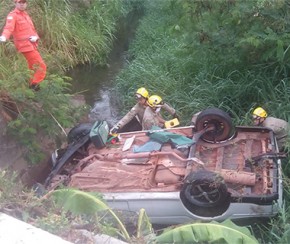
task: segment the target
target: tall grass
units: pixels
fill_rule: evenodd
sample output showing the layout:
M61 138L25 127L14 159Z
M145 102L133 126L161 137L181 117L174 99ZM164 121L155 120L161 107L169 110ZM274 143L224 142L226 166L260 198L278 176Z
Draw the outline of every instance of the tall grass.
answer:
M63 74L67 68L83 63L96 63L102 65L106 64L107 56L111 49L118 20L132 9L131 1L114 0L106 1L93 0L85 2L65 0L61 1L49 0L29 0L27 11L32 18L40 38L39 49L47 65L48 70L45 81L41 83L41 90L35 93L28 88L30 72L23 56L17 53L12 40L0 44L0 100L1 104L8 101L13 105L11 109L14 115L9 127L16 138L26 146L28 161L35 163L41 161L39 137L39 131L47 137L54 139L63 134L61 129L70 127L79 120L82 113L71 106L69 80ZM15 7L13 1L0 0L0 25L4 26L7 14Z
M197 3L203 6L202 1L146 1L146 15L142 19L136 33L136 39L131 46L129 52L132 60L116 79L116 89L121 95L119 99L124 114L134 103L132 96L138 87L146 86L151 94L157 94L176 108L182 119L182 124L189 124L193 114L208 107L219 107L230 113L237 125L249 125L252 111L257 105L265 108L271 116L290 121L290 92L289 67L284 63L287 58L287 48L284 54L285 58L278 62L272 60L276 57L252 56L256 48L245 45L245 42L250 42L250 37L246 37L240 42L233 37L217 35L213 36L214 41L210 44L203 39L205 43L201 43L201 33L197 32L203 26L215 31L213 27L223 26L227 24L233 29L219 28L226 33L240 34L251 28L256 29L251 25L252 21L251 3L239 12L234 12L236 20L231 23L220 23L207 13L208 19L201 23L194 23L194 19L199 20L204 16L202 10L199 16L193 16L191 26L185 16L189 11L199 11L199 9L189 9ZM259 230L266 243L289 243L289 193L287 189L290 184L288 177L290 176L289 159L284 159L283 163L286 203L279 216L271 221L270 225L264 227ZM260 38L258 50L264 50L265 56L277 52L277 46L273 45L273 34L268 40L265 36L265 47ZM205 3L203 7L211 4L230 3L226 1L210 1ZM239 18L243 20L241 30L239 25L235 24ZM188 12L182 14L182 8L175 3L180 3ZM284 14L281 19L276 15L277 24L283 22ZM268 16L270 20L275 13L271 8ZM290 140L285 147L289 152ZM272 26L271 22L266 21L262 24L268 24ZM245 22L248 15L250 19L249 23ZM221 13L219 19L223 19ZM268 10L262 9L261 12ZM269 2L270 6L274 6Z
M260 225L255 225L253 229L256 236L260 241L260 243L273 243L282 244L289 243L290 241L290 230L289 225L290 215L289 217L290 210L284 202L282 209L281 207L279 214L276 217L269 219L267 223L259 224Z
M60 1L48 0L44 1L38 0L30 0L27 9L33 20L36 27L37 31L41 38L39 48L47 64L49 72L59 72L75 65L82 63L92 62L100 64L105 64L108 53L111 49L118 19L128 13L132 7L130 1L126 2L119 0L104 1L94 0L87 5L73 2L68 0ZM4 26L7 13L14 8L13 1L9 2L0 0L0 25ZM2 48L4 48L5 56L11 57L15 55L15 50L14 53L9 50L14 48L12 42L8 43L12 45L2 45L0 49L0 55L3 51Z
M229 56L228 63L213 63L213 60L221 60L221 58L212 57L211 47L198 46L197 40L192 40L195 44L196 49L190 46L188 30L179 25L177 9L171 9L170 1L147 1L147 14L142 20L136 34L136 38L129 51L133 60L128 66L118 77L116 83L117 88L126 100L122 103L125 112L130 106L133 99L128 99L138 87L143 86L147 87L151 94L156 93L160 95L177 109L181 115L184 124L188 123L192 114L208 107L219 107L226 110L233 116L237 123L248 123L248 115L255 106L264 106L271 115L284 119L288 119L289 103L290 94L287 86L288 78L281 79L277 73L270 74L264 72L264 69L257 66L246 69L235 69L243 64L234 65L232 70L227 69L232 61ZM221 51L214 55L223 55ZM228 53L224 53L224 60ZM212 65L208 66L210 60Z
M77 10L69 1L55 1L49 0L41 3L38 1L34 9L36 22L43 36L44 42L44 50L48 53L50 58L54 63L61 64L65 63L66 65L73 66L80 63L93 62L103 64L106 62L106 58L111 48L114 37L115 28L117 23L117 19L124 14L123 7L120 0L107 1L103 2L95 0L90 2L90 6L79 6Z

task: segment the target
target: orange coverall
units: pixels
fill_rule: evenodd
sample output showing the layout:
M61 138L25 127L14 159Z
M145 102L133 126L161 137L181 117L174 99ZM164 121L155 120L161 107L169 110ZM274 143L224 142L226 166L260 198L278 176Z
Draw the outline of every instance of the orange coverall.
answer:
M28 39L32 36L38 36L33 23L30 17L26 11L22 11L15 9L9 13L7 17L5 26L4 27L2 35L9 39L12 34L13 39L16 49L25 56L28 64L28 68L34 72L33 76L30 81L30 85L37 84L41 82L45 78L46 74L46 65L43 60L37 49L38 43L36 42L32 42Z

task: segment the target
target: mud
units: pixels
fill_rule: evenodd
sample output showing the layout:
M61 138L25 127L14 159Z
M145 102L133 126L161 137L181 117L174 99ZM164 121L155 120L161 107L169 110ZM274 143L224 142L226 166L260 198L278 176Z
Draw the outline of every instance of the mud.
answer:
M51 162L51 154L57 147L55 142L47 138L39 132L38 139L39 143L41 146L42 152L44 156L43 160L34 165L32 165L25 159L25 155L27 151L27 148L19 143L17 138L13 137L8 134L7 126L9 122L13 119L11 115L7 110L7 108L3 108L3 106L0 106L0 167L2 170L7 169L17 172L18 176L27 187L33 186L36 182L42 183L45 179L50 171L52 165ZM82 106L85 104L85 100L83 96L77 95L72 98L71 104L74 106ZM70 127L65 130L69 131ZM85 120L86 118L82 119Z

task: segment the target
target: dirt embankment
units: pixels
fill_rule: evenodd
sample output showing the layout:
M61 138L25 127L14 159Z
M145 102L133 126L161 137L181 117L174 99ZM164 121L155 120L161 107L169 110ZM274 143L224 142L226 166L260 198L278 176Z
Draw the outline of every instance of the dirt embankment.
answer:
M7 126L8 122L12 119L11 117L1 105L0 107L0 168L3 169L7 168L17 172L19 176L22 180L25 185L31 186L36 182L41 181L44 176L44 174L48 171L49 167L49 161L50 157L49 154L49 150L45 144L43 147L43 151L45 155L45 159L36 166L32 166L27 163L24 157L25 153L27 149L23 146L19 144L18 140L8 135L7 130Z
M17 172L23 183L28 186L31 186L37 182L43 182L46 177L49 173L51 166L51 153L57 148L54 142L46 138L42 135L39 136L39 143L45 156L43 160L36 165L31 165L26 161L24 156L27 150L25 146L21 145L15 137L9 136L7 128L9 121L13 120L13 115L5 108L5 104L0 104L0 169L5 169L7 168ZM83 106L85 103L85 99L81 96L77 95L72 101L71 104L75 106Z

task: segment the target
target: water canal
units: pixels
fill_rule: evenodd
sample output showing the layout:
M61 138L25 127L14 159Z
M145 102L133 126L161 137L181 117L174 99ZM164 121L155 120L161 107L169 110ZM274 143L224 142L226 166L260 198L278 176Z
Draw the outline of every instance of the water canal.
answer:
M112 50L108 57L107 66L98 66L91 64L80 65L68 71L67 75L72 78L71 85L72 83L72 94L78 93L83 95L87 104L92 107L88 116L90 121L105 120L111 125L115 124L120 118L120 109L115 101L112 87L114 86L114 80L118 74L128 62L128 52L129 46L134 37L135 31L141 14L136 12L131 14L125 19L120 22Z

